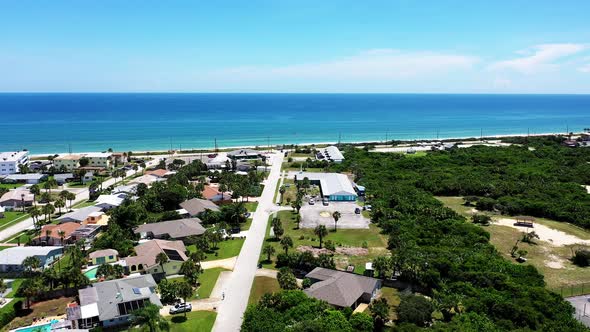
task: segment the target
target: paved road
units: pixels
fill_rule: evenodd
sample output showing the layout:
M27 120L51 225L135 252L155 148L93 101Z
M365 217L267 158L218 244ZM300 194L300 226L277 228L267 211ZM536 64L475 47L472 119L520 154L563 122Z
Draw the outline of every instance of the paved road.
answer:
M270 158L272 162L270 174L267 180L256 211L253 216L253 221L249 230L249 234L245 241L225 290L225 300L220 303L217 317L212 331L223 332L239 331L241 326L243 315L246 309L252 285L257 269L257 265L265 234L267 224L269 216L275 209L273 202L274 193L280 176L280 170L283 159L283 153L276 153Z
M1 231L0 232L0 242L8 240L13 237L17 234L27 229L31 229L33 226L33 222L32 218L28 218L11 226ZM72 203L72 205L83 201L88 200L89 196L88 188L73 188L69 190L73 191L71 192L77 191L76 198ZM111 178L103 182L103 188L106 188L111 185L115 184L115 179ZM150 167L159 164L159 157L146 163L146 167ZM132 170L127 172L127 177L134 175L136 172ZM137 172L141 172L141 168L137 171ZM63 189L56 189L61 191Z

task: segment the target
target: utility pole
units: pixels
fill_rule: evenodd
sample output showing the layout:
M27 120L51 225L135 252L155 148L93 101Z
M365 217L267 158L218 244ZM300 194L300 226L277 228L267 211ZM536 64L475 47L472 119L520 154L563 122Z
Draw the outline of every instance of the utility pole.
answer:
M214 152L217 153L218 151L218 147L216 138L214 138Z
M439 140L439 129L437 129L436 134L436 139Z
M483 141L483 128L480 128L480 141Z
M269 152L271 151L270 142L270 136L267 136L267 144Z
M339 131L338 145L337 143L338 148L340 148L341 140L341 134Z

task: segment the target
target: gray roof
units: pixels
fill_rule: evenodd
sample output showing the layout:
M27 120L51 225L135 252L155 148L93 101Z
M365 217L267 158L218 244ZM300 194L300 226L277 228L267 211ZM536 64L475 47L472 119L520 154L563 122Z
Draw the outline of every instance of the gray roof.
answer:
M113 256L118 256L118 251L114 249L104 249L102 250L98 250L93 252L89 254L89 256L91 259L100 257Z
M68 179L71 179L75 177L74 174L70 173L65 173L63 174L56 174L54 175L54 179L57 181L64 181Z
M195 198L185 201L180 204L181 208L185 209L192 217L206 210L219 211L219 207L214 203L208 200Z
M190 218L188 219L182 219L165 221L161 222L144 224L137 227L134 232L137 233L151 233L155 236L161 236L167 234L172 238L181 238L194 235L201 235L205 232L205 228L201 224L201 220L197 218Z
M321 281L314 283L310 288L303 290L307 295L327 302L330 304L341 307L350 307L364 294L371 294L379 283L378 279L363 276L346 272L322 268L317 267L305 276L308 278Z
M103 210L99 207L95 206L90 206L82 208L81 208L75 211L65 214L57 219L59 221L76 221L81 222L85 220L91 213L96 212L102 211Z
M325 156L331 160L344 160L344 156L343 155L338 148L339 147L333 146L329 146L325 148L324 151Z
M20 247L11 247L0 251L0 265L21 265L24 259L31 256L44 257L57 250L57 254L61 253L62 247L60 246L46 246L42 247L38 246L30 246Z
M356 196L356 193L353 187L351 182L346 175L337 173L327 173L305 172L296 172L296 177L298 181L302 180L306 177L311 181L319 181L324 196L337 195L352 195Z
M119 317L118 304L130 301L144 299L149 299L152 303L161 307L162 305L155 291L157 285L153 278L150 274L95 283L90 287L79 290L79 297L81 306L96 304L98 307L99 319L103 321Z
M249 149L238 149L240 150L235 150L227 153L227 156L230 157L240 157L257 156L261 154L261 152L257 150Z
M29 180L40 180L49 176L45 174L35 173L27 173L25 174L11 174L5 177L5 179L10 180L16 181Z

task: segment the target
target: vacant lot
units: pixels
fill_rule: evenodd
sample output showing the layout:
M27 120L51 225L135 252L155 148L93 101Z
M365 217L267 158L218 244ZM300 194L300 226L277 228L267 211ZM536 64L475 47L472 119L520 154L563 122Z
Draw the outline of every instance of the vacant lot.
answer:
M253 304L257 303L264 294L269 293L273 293L281 290L280 289L277 279L273 278L264 276L256 276L253 283L249 299L249 304Z

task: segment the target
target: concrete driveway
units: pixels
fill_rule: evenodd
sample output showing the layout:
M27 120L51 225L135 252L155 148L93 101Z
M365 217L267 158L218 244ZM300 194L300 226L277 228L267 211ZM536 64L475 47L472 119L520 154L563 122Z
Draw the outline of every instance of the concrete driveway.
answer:
M328 229L332 229L334 226L334 220L332 216L333 212L339 211L342 217L338 220L337 227L339 229L365 229L369 228L370 220L354 212L356 208L363 208L354 202L329 202L329 206L324 206L320 201L313 205L306 204L300 209L301 219L300 228L314 228L319 225L325 225Z
M579 296L566 298L566 300L572 304L576 311L574 317L589 328L590 326L590 295L585 295L583 296Z

